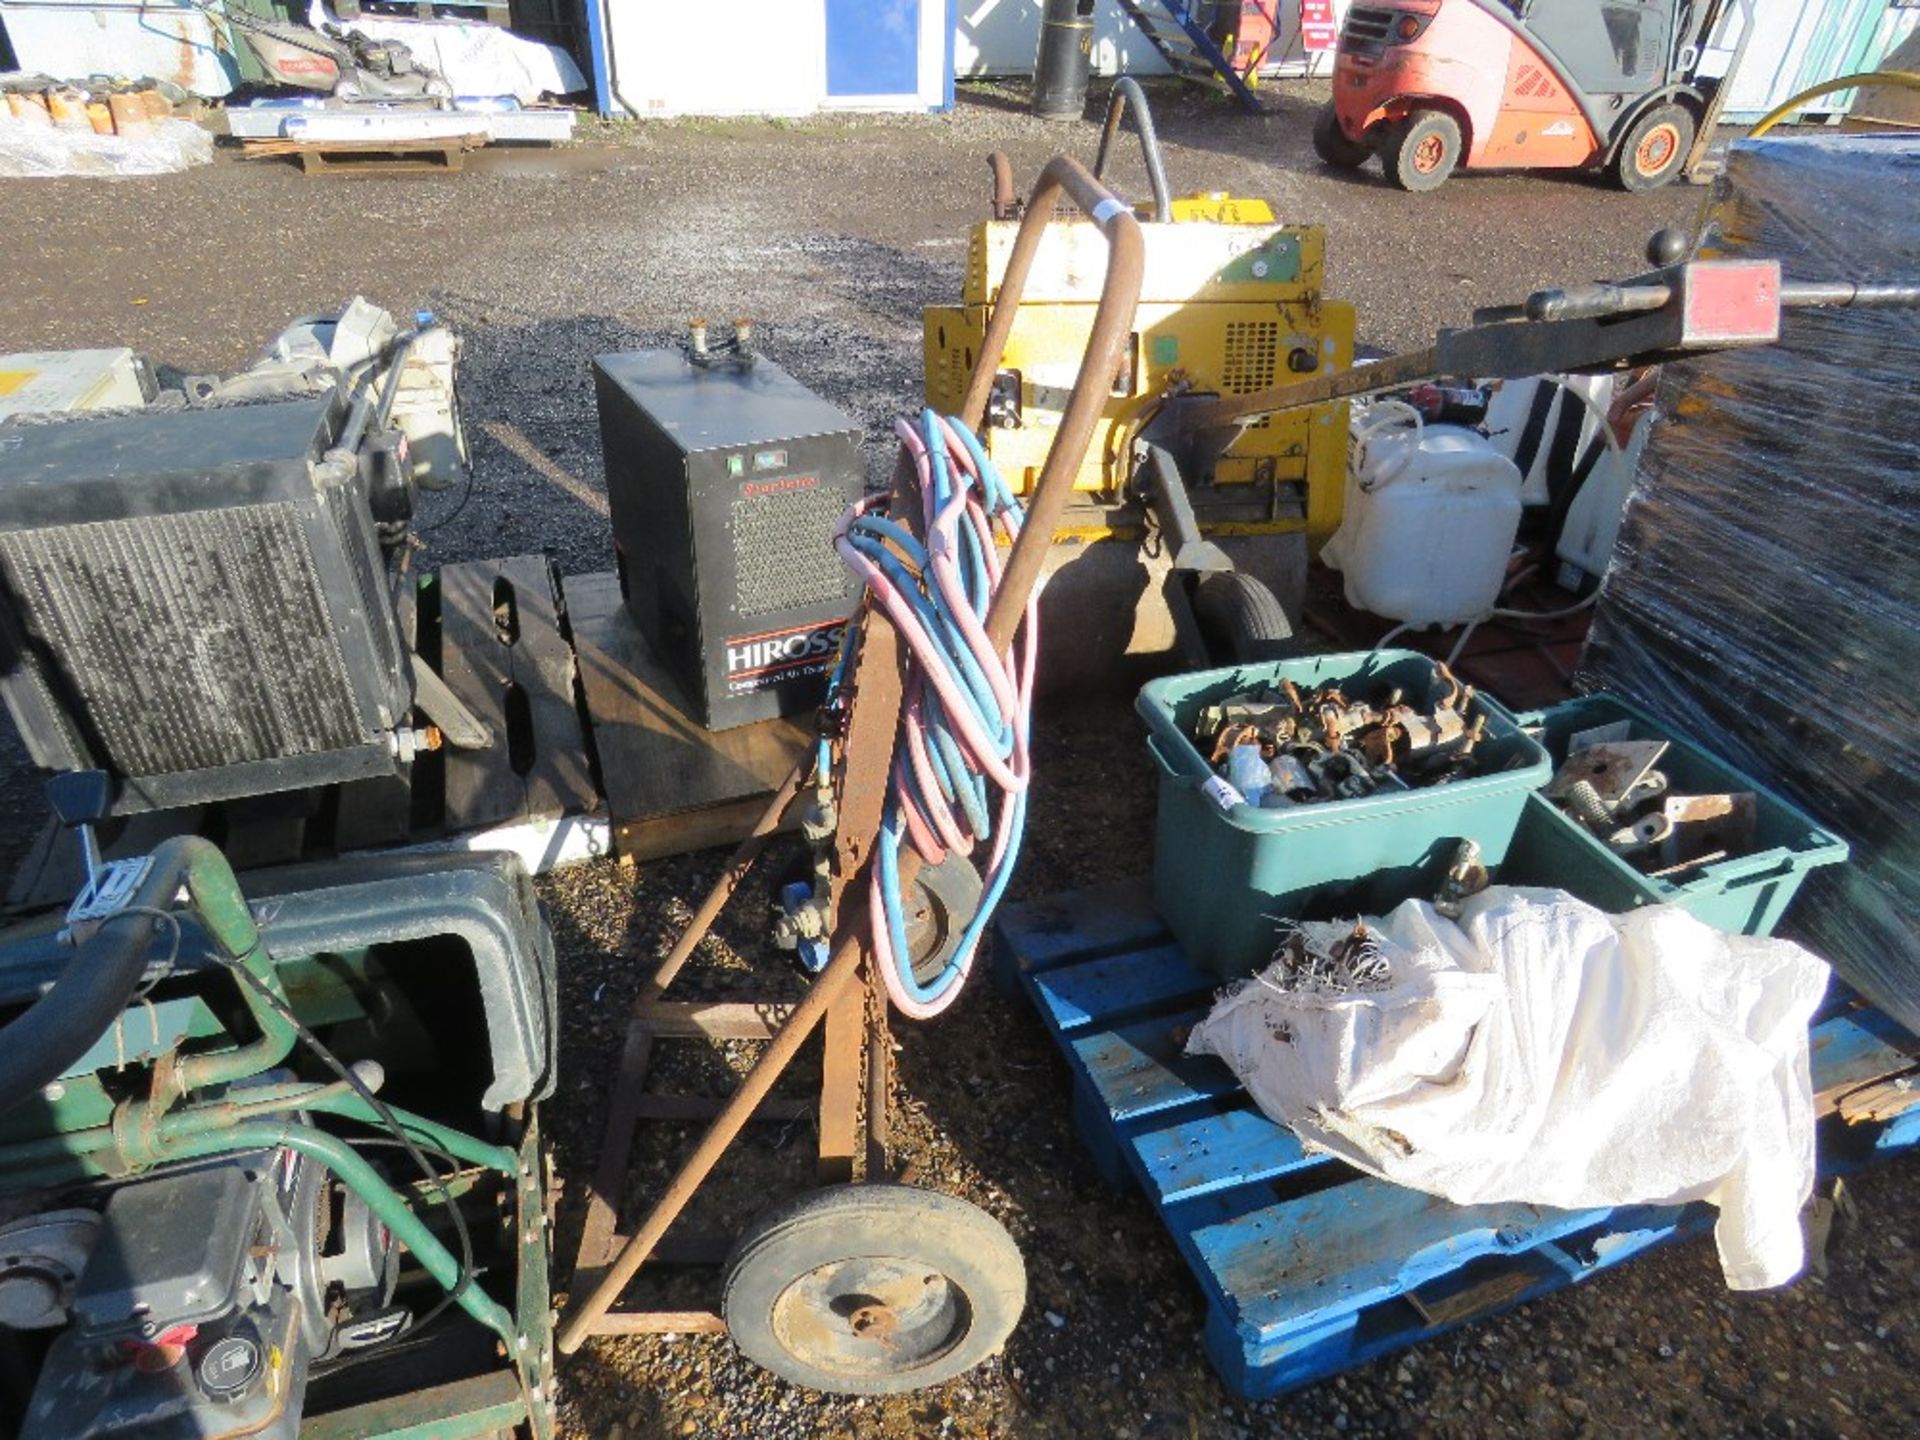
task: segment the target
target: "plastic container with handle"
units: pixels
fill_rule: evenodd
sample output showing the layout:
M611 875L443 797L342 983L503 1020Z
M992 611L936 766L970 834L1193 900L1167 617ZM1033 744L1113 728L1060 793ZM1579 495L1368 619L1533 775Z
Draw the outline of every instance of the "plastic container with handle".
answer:
M1433 660L1413 650L1380 650L1234 667L1160 679L1146 685L1136 700L1159 777L1154 870L1155 904L1191 963L1229 977L1248 974L1272 956L1277 919L1379 913L1410 893L1434 893L1465 837L1479 842L1484 864L1497 869L1507 856L1531 794L1552 774L1547 755L1496 702L1477 696L1472 705L1488 718L1479 750L1484 772L1433 787L1271 809L1236 802L1191 738L1202 707L1289 679L1304 690L1332 681L1358 700L1398 687L1411 705L1423 705L1439 683ZM1587 866L1602 888L1581 897L1611 910L1645 901L1645 885Z

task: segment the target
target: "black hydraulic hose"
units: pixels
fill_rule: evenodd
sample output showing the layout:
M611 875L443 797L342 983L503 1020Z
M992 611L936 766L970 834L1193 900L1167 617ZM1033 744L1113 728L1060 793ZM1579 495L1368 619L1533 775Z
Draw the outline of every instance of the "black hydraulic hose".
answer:
M1137 80L1130 76L1122 76L1115 81L1111 92L1107 114L1092 173L1095 179L1102 179L1111 146L1127 108L1131 104L1153 201L1155 222L1169 223L1172 218L1170 193L1161 149L1147 97Z
M381 395L374 422L377 427L386 428L404 377L404 371L420 332L411 329L397 339L391 351L387 383Z
M91 937L81 943L51 988L25 1012L0 1030L0 1114L13 1109L59 1079L119 1020L144 975L151 951L157 911L151 907L126 908L106 918ZM170 900L172 892L150 898Z
M371 420L378 426L385 427L398 393L401 376L419 332L410 329L392 341L386 355L389 368L385 384L380 393L376 411L371 371L357 388L353 404L339 437L333 448L349 453L357 451Z

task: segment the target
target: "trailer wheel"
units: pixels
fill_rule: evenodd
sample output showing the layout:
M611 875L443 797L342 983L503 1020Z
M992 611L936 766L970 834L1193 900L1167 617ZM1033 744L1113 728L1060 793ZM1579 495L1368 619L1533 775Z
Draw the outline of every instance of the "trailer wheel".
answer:
M1275 594L1264 583L1242 571L1211 572L1200 577L1192 593L1193 614L1208 652L1222 663L1258 663L1293 658L1298 652L1288 617Z
M1320 160L1328 166L1345 169L1357 169L1372 156L1372 148L1365 144L1347 138L1339 123L1335 104L1329 100L1318 112L1312 130L1312 146Z
M1462 133L1458 122L1444 111L1429 109L1416 112L1382 130L1379 154L1388 179L1403 190L1420 194L1438 188L1454 172L1462 153Z
M723 1311L732 1339L748 1358L793 1383L828 1393L872 1395L912 1391L950 1379L997 1353L1013 1330L1025 1304L1026 1274L1019 1250L1002 1225L977 1207L956 1197L896 1184L868 1183L817 1190L755 1222L734 1248L725 1271Z
M1664 186L1680 174L1696 133L1692 114L1680 105L1668 104L1654 107L1634 123L1620 144L1610 168L1615 184L1629 192L1649 191Z

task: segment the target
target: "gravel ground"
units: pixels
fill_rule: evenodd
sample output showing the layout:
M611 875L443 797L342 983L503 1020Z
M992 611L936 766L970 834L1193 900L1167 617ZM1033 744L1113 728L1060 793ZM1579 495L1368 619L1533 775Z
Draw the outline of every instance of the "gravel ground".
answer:
M1006 148L1024 176L1058 148L1090 155L1094 129L1036 123L1007 94L972 91L949 117L611 127L556 153L483 154L464 175L309 182L283 164L233 161L152 182L0 182L0 350L126 343L188 371L239 367L291 315L330 308L357 291L400 311L429 305L468 337L462 392L476 443L473 493L426 499L427 562L549 550L568 573L608 568L611 556L588 363L594 353L662 341L691 315L753 314L773 357L863 420L882 469L890 416L919 396L919 307L957 294L965 225L985 212L987 149ZM1771 1296L1728 1295L1706 1242L1659 1253L1587 1285L1273 1403L1233 1404L1200 1357L1198 1292L1144 1201L1102 1188L1071 1135L1063 1072L1027 1011L980 985L944 1020L900 1036L898 1150L929 1185L968 1195L1010 1226L1030 1263L1029 1311L1002 1357L935 1392L883 1401L826 1401L773 1380L717 1339L685 1337L595 1343L566 1369L564 1416L570 1436L1231 1436L1647 1433L1865 1437L1920 1428L1920 1277L1903 1188L1920 1173L1911 1159L1866 1174L1851 1190L1858 1216L1834 1232L1827 1275ZM1156 99L1174 185L1268 196L1284 218L1328 227L1329 291L1358 304L1363 342L1400 348L1536 286L1634 272L1648 232L1694 214L1697 192L1625 197L1583 178L1464 177L1420 200L1315 165L1305 136L1317 93L1278 91L1258 119L1176 90ZM578 1191L597 1141L626 1004L721 865L712 852L640 867L585 866L544 882L564 961L564 1082L548 1116L564 1176ZM1130 713L1108 701L1052 707L1040 727L1034 821L1015 893L1033 895L1147 869L1153 800ZM812 1133L796 1126L730 1156L691 1223L719 1231L804 1172ZM752 900L734 911L683 981L692 995L763 994L794 982L765 956ZM39 805L17 755L4 780L0 845L17 853ZM656 1192L686 1136L663 1128L644 1137L629 1202ZM749 1058L735 1051L671 1062L678 1084L715 1087ZM696 1279L668 1276L661 1294L706 1300Z

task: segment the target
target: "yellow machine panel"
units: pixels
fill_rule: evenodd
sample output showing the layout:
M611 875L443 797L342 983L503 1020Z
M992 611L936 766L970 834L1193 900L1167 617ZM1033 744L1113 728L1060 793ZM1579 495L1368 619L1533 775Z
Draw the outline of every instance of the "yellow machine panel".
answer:
M1287 379L1348 368L1353 357L1353 308L1321 297L1324 234L1318 227L1275 225L1264 202L1205 196L1174 202L1175 223L1145 223L1145 272L1133 343L1076 484L1089 503L1067 524L1087 538L1138 532L1138 518L1120 509L1131 437L1170 393L1183 384L1192 393L1250 394ZM1090 223L1067 220L1047 227L1008 343L986 439L988 449L1017 492L1030 491L1051 442L1087 342L1105 261L1105 243ZM1193 483L1193 500L1204 529L1216 534L1305 532L1316 545L1337 526L1345 471L1346 407L1342 404L1252 421ZM970 234L961 305L926 309L924 335L928 403L946 411L958 411L1017 229L1017 222L985 221Z

